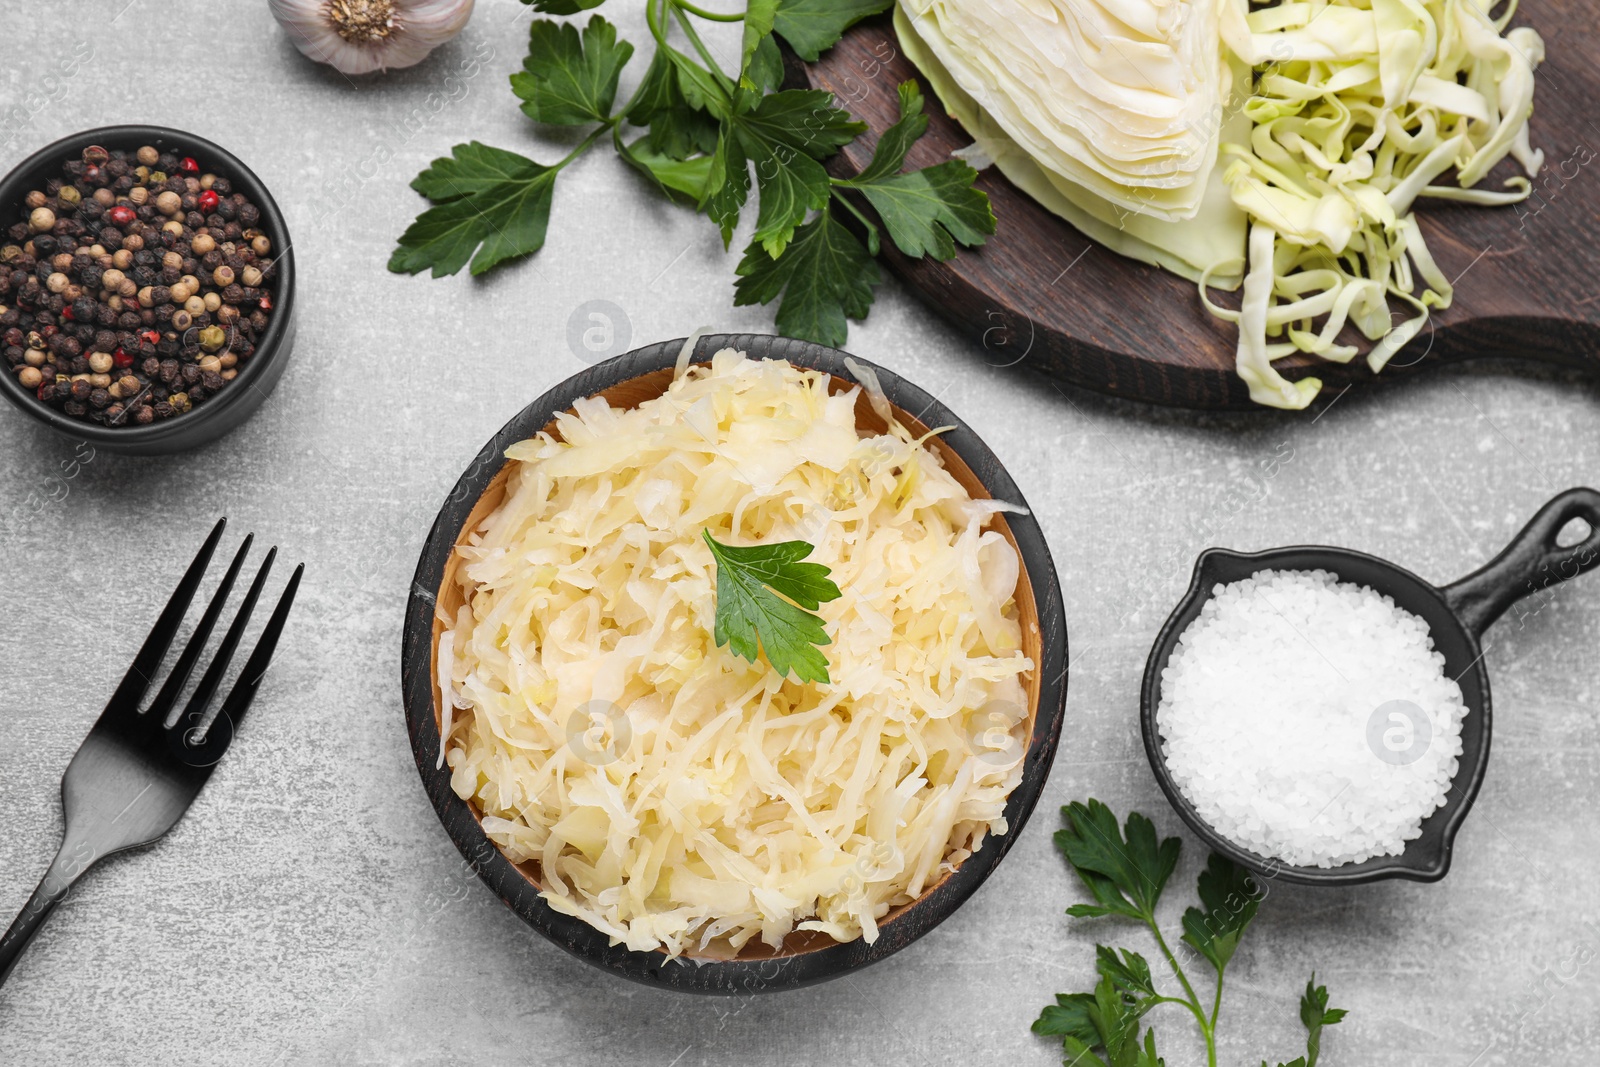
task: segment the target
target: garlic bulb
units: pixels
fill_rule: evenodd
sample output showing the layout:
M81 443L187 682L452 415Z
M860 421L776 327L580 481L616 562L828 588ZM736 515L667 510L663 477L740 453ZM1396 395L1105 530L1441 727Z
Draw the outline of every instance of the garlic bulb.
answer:
M432 50L455 36L465 25L472 12L474 0L269 0L271 10L301 53L349 75L412 66L426 57Z

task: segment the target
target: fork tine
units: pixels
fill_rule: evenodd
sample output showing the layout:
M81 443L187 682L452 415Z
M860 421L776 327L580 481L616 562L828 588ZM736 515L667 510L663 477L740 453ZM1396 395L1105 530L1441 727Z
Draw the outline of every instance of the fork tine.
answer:
M194 727L201 722L248 624L250 617L274 562L276 551L276 545L268 552L216 654L196 688L180 719Z
M296 567L254 649L242 670L234 688L224 702L220 715L226 715L235 729L253 701L257 690L266 673L293 602L304 568L302 563Z
M151 726L164 726L195 666L225 605L253 541L253 534L247 534L184 650L157 696L145 713Z
M131 715L135 712L172 642L221 538L227 522L225 517L217 523L186 572L108 704L107 710Z

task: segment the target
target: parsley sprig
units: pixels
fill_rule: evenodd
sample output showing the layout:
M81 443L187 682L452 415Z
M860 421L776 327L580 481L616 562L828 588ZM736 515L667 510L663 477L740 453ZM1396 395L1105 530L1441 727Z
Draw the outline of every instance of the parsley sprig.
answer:
M1182 996L1161 994L1146 958L1131 950L1096 945L1098 982L1091 993L1059 994L1032 1025L1035 1033L1061 1038L1068 1067L1163 1067L1164 1061L1157 1053L1153 1026L1140 1034L1142 1017L1159 1004L1184 1006L1193 1016L1205 1041L1209 1067L1217 1065L1215 1037L1226 969L1265 894L1253 875L1214 852L1197 882L1201 907L1189 907L1182 917L1182 943L1215 971L1214 994L1208 1011L1156 922L1156 906L1180 856L1181 841L1176 837L1158 841L1153 823L1140 813L1131 813L1121 829L1109 807L1094 799L1062 808L1065 826L1055 834L1054 841L1095 901L1068 907L1067 914L1081 918L1117 916L1145 924L1181 988ZM1343 1020L1344 1009L1329 1009L1326 987L1316 986L1314 974L1301 999L1300 1017L1308 1032L1306 1055L1277 1067L1316 1067L1323 1028Z
M826 658L818 647L831 641L814 609L843 595L837 585L827 577L831 570L822 564L802 562L815 546L800 540L749 546L733 546L720 543L706 530L703 534L717 565L714 641L753 663L763 652L770 665L785 679L792 673L797 681L830 681Z
M911 172L903 169L909 148L928 129L922 95L913 81L898 86L900 119L880 138L869 166L853 179L832 178L823 163L866 130L826 90L779 90L783 72L779 37L803 60L813 61L859 19L888 10L894 0L749 0L743 12L720 14L686 0L644 0L654 53L642 79L626 102L616 104L619 81L635 50L604 17L593 15L584 27L544 17L533 20L523 69L510 78L524 114L540 125L590 128L568 155L549 165L472 140L432 163L411 185L432 203L400 237L388 269L403 273L455 274L466 265L474 276L543 247L559 172L607 136L620 157L671 199L690 203L716 223L726 248L754 197L754 233L736 268L735 304L777 304L776 327L786 335L833 345L845 342L849 320L866 317L883 276L874 261L886 237L905 256L950 259L960 246L979 246L996 226L986 195L972 186L977 173L955 159ZM696 22L743 22L739 70L722 71L698 32ZM602 0L523 0L542 13L566 17L598 6Z

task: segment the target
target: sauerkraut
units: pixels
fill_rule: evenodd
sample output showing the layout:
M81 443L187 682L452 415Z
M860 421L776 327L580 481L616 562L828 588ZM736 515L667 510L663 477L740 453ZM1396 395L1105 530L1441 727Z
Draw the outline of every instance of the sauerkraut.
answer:
M895 420L881 435L857 429L858 389L830 396L829 375L724 349L707 365L683 366L664 395L625 411L591 397L557 418L557 430L513 445L505 500L463 540L457 578L466 602L444 624L439 670L442 707L456 709L443 742L455 792L477 805L485 832L513 861L537 863L544 900L635 950L731 955L755 937L776 948L795 929L872 942L889 909L914 899L1006 826L1002 809L1022 774L1030 671L1017 610L1018 554L989 523L1007 504L971 498L928 447ZM701 530L728 544L806 539L844 595L821 606L831 683L800 685L714 645L715 567ZM858 372L879 415L890 410L868 374Z

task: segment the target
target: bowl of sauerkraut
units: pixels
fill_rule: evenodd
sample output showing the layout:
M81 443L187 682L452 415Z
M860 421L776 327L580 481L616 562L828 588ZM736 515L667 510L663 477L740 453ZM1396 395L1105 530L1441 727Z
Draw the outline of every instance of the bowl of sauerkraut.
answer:
M409 735L426 790L447 831L480 876L522 918L570 953L630 979L696 992L751 993L811 984L886 957L938 924L971 895L1005 855L1039 797L1060 735L1066 693L1066 636L1060 590L1044 537L1003 466L971 430L926 392L890 372L831 348L776 337L715 335L657 344L593 366L534 401L489 441L441 508L420 558L407 608L402 667ZM802 543L807 564L822 564L839 595L812 607L826 635L819 678L735 653L718 612L718 566L710 541L738 547Z

